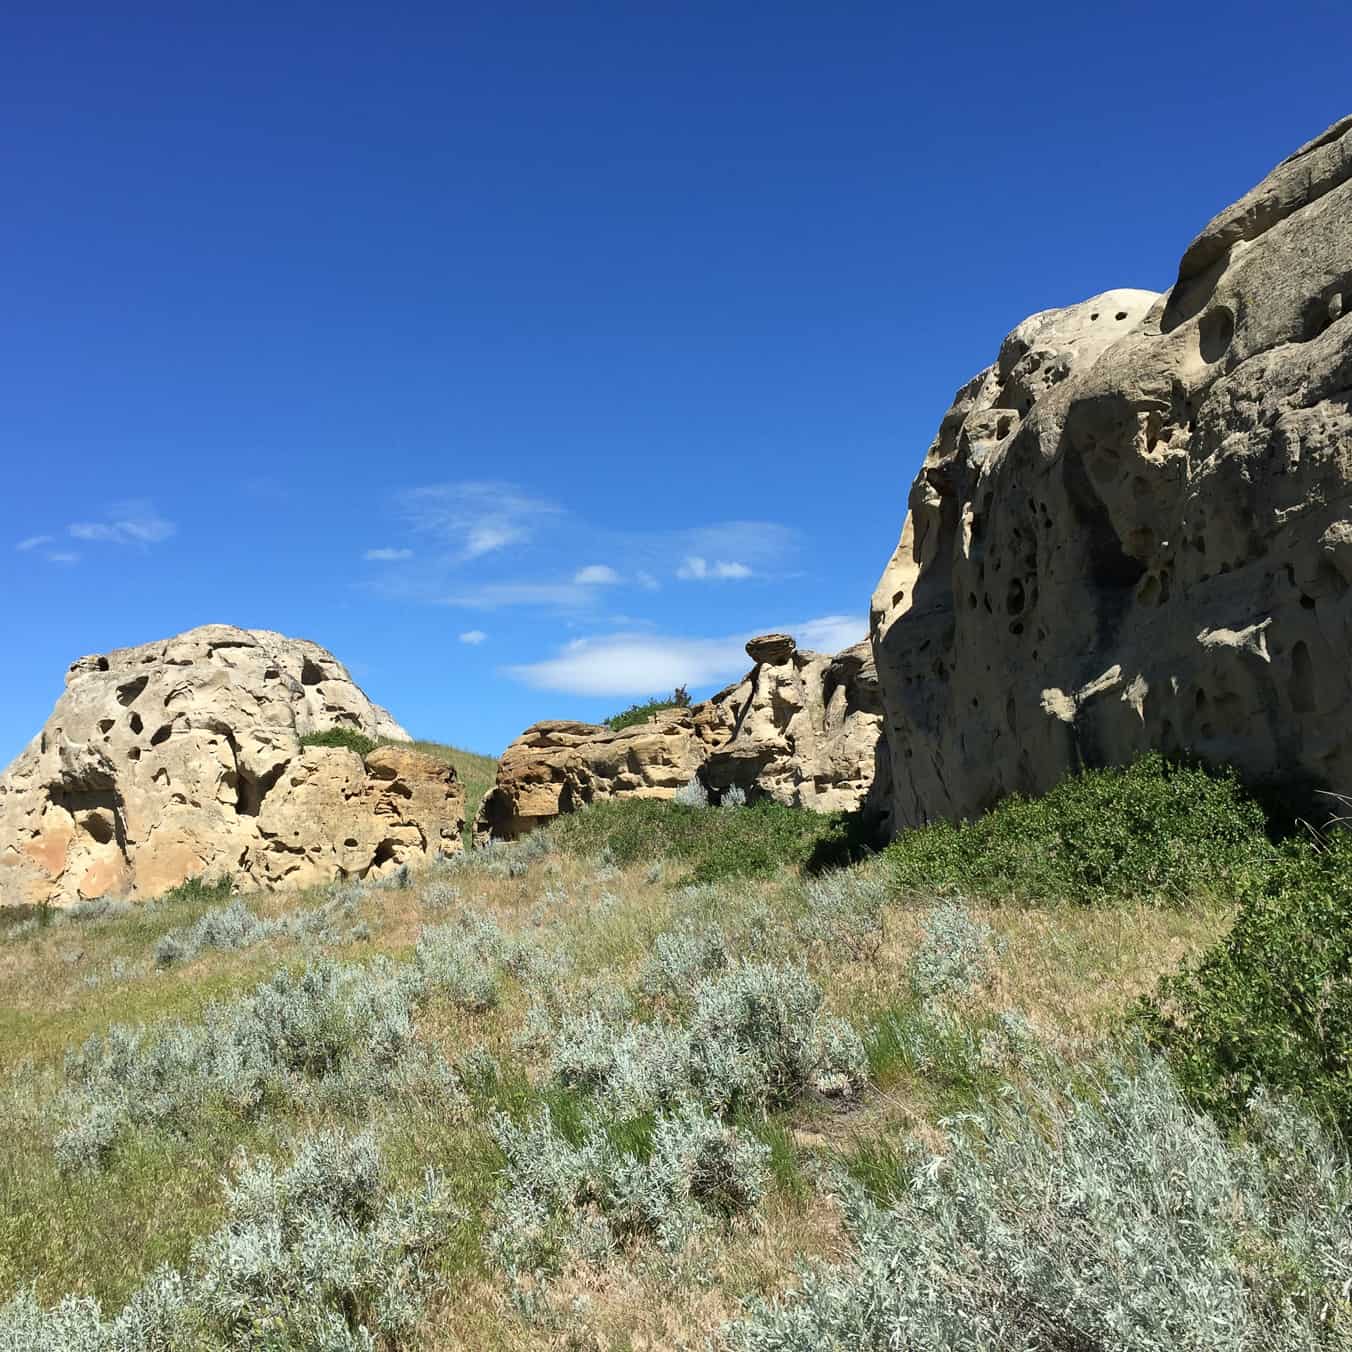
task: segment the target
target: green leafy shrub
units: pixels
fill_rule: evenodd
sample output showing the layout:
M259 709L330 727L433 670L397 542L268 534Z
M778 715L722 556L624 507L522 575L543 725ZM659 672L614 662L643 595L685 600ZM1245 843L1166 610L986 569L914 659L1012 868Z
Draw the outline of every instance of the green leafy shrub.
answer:
M1282 850L1265 885L1246 898L1228 935L1193 965L1164 979L1155 997L1143 1001L1136 1016L1156 1045L1166 1050L1180 1080L1198 1104L1233 1120L1258 1085L1301 1098L1352 1137L1352 833L1338 828L1322 846L1290 841Z
M666 859L680 864L687 870L680 882L711 882L734 877L772 877L783 867L802 868L829 854L846 839L851 827L843 814L821 814L763 799L736 811L708 812L695 805L632 798L601 801L584 811L561 817L551 828L562 850L593 857L605 855L619 865Z
M337 726L323 731L304 734L300 739L300 745L307 746L345 748L355 752L363 759L380 744L374 739L353 728L344 726Z
M1331 1352L1352 1345L1352 1199L1347 1158L1309 1119L1265 1102L1248 1122L1252 1144L1230 1145L1210 1118L1190 1108L1163 1063L1111 1060L1099 1066L1083 1098L1046 1086L1008 1095L994 1106L949 1118L940 1124L946 1138L938 1150L884 1145L863 1151L840 1190L857 1255L845 1266L812 1269L787 1303L755 1305L749 1317L725 1331L726 1345L738 1352L815 1352L821 1348L939 1352L1061 1352L1071 1349L1155 1352L1168 1347L1234 1352ZM1065 1084L1073 1070L1061 1064L1054 1079Z
M898 884L909 889L1035 900L1066 900L1089 905L1128 899L1180 905L1209 895L1234 896L1264 877L1274 858L1262 808L1244 792L1234 774L1174 764L1152 752L1125 769L1094 770L1072 775L1040 798L1010 797L976 820L960 824L940 823L903 833L885 852Z

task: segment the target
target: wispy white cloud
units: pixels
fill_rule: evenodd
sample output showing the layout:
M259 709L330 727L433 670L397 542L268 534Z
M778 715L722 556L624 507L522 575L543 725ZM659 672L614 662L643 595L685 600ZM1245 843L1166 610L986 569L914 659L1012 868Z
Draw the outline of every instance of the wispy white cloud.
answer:
M24 552L30 551L44 545L52 543L52 536L43 534L31 536L16 543L15 550Z
M573 583L535 582L526 581L486 583L466 586L438 598L441 604L455 607L486 610L519 606L541 606L567 610L587 607L595 601L595 593L590 589Z
M862 641L868 636L867 623L861 616L831 615L807 621L788 631L794 634L800 647L828 653L837 653Z
M647 591L659 591L661 585L657 578L649 571L640 569L635 576L635 581L640 588Z
M484 631L479 629L472 629L461 633L458 636L460 642L468 645L475 646L483 643L488 637Z
M748 579L753 575L752 569L745 564L737 561L716 560L711 563L702 556L692 555L686 557L677 570L676 576L683 580L715 581Z
M363 556L367 561L391 562L407 560L413 558L413 550L406 548L381 547L366 550Z
M582 568L574 575L573 582L579 585L619 585L623 579L617 571L607 565L593 564Z
M508 667L508 675L534 688L584 695L642 695L684 684L700 685L726 680L746 669L749 661L738 639L687 639L649 635L619 635L601 638L579 639L567 644L557 657L536 663Z
M100 521L79 521L69 525L68 532L73 538L86 541L146 547L166 540L176 532L176 525L162 516L150 501L144 500L131 500L111 505Z
M48 562L63 565L73 565L79 562L81 556L77 552L67 551L50 551L45 556Z
M654 634L627 633L573 640L551 659L507 667L508 676L534 688L580 695L612 696L649 694L681 684L696 686L725 682L746 673L751 664L744 647L752 632L718 638L696 638ZM861 618L833 614L789 625L769 626L760 632L775 628L796 635L800 647L834 653L861 640L867 627Z
M435 535L451 546L461 561L467 561L530 541L540 523L563 512L557 504L525 495L509 484L472 481L425 486L408 492L400 498L401 507L415 529Z

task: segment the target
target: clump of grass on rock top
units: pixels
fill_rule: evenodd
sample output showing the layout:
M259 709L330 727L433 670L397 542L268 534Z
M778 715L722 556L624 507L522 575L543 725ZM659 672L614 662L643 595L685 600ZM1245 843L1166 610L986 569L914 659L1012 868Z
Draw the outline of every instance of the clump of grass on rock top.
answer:
M321 732L314 732L303 735L300 739L301 746L345 748L353 751L363 758L377 747L378 741L350 727L337 726Z

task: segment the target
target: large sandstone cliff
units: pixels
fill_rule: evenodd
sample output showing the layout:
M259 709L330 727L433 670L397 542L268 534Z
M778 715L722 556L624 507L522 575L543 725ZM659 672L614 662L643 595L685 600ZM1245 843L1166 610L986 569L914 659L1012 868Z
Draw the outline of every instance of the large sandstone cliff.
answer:
M339 726L401 742L409 737L384 709L371 703L336 659L319 645L269 632L208 625L167 640L80 659L69 670L64 691L43 730L0 778L0 903L60 904L105 894L152 896L192 876L226 873L255 886L304 885L345 876L375 876L428 854L459 850L464 794L450 767L402 747L380 747L364 758L345 748L301 747L300 737Z
M1216 217L1186 251L1169 293L1115 292L1025 321L1006 339L994 364L959 391L913 485L901 540L873 597L871 629L892 763L895 825L975 814L1009 791L1040 792L1077 766L1124 762L1149 747L1232 763L1253 780L1352 787L1352 195L1352 119L1348 117L1287 159L1242 200Z
M735 785L749 794L822 811L864 811L882 829L889 798L881 734L882 712L870 650L864 642L835 656L797 649L791 636L775 634L752 640L746 647L755 665L742 681L691 707L662 711L648 721L615 731L592 724L557 721L534 724L512 743L500 761L496 784L485 798L476 823L476 840L513 839L558 816L604 799L630 797L669 798L696 777L717 797Z

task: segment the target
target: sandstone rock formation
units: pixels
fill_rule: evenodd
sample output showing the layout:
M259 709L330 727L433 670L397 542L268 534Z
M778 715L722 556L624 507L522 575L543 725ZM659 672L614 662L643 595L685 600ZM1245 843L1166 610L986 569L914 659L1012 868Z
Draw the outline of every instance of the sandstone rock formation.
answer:
M503 754L494 789L485 797L476 822L476 843L519 837L541 823L594 802L613 797L669 798L698 775L716 797L732 785L791 804L823 810L862 810L876 816L888 810L887 760L882 751L882 711L870 650L864 642L835 657L797 649L791 636L776 633L751 640L746 647L756 664L744 680L694 707L660 711L647 722L615 731L596 725L560 721L539 723L526 730Z
M1251 779L1349 789L1352 775L1352 318L1352 118L1345 119L1285 161L1240 202L1215 218L1186 252L1169 293L1114 292L1024 321L1004 342L996 362L959 391L912 487L905 529L873 598L871 628L892 763L896 825L973 815L1010 791L1042 792L1074 766L1124 762L1151 747L1234 764Z
M424 855L460 849L464 794L450 767L404 747L380 747L364 759L345 748L301 747L302 735L345 725L373 737L409 740L385 710L371 703L332 654L315 644L271 633L210 624L168 640L80 659L69 668L65 690L44 729L0 778L0 903L60 904L101 895L153 896L191 876L227 873L254 886L303 885L345 876L377 876Z

